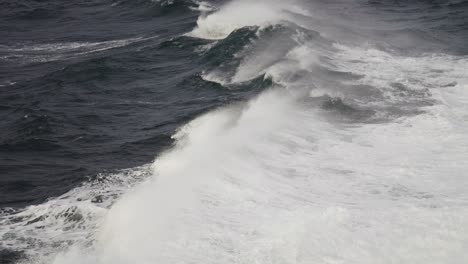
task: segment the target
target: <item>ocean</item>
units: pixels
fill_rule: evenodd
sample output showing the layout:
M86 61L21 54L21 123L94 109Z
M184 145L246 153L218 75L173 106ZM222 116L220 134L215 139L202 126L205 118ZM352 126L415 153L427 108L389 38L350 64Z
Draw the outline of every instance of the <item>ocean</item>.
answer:
M1 0L0 5L0 264L112 264L149 263L258 264L428 264L467 264L468 257L468 0L216 0L208 1L186 0Z

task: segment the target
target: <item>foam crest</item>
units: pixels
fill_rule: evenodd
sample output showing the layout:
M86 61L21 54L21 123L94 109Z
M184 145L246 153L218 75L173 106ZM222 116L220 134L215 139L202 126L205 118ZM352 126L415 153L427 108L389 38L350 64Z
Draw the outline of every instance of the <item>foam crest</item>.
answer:
M228 36L233 31L240 28L248 26L267 26L279 23L284 20L294 19L290 12L294 12L297 8L290 2L286 3L282 1L271 1L263 0L254 2L245 0L240 0L236 1L232 1L222 7L217 11L211 14L200 16L197 22L197 27L187 35L194 37L206 39L222 39Z
M192 10L196 10L203 13L210 12L216 10L216 8L210 3L206 1L194 1L198 6L195 8L193 8L191 7Z
M234 164L242 162L242 155L250 155L243 146L253 144L287 121L285 115L291 110L292 102L289 97L283 95L284 92L274 90L253 101L246 107L236 106L210 113L195 120L184 127L174 136L179 140L177 146L171 151L158 158L154 165L156 177L153 181L147 182L130 193L113 207L106 219L96 247L97 263L128 263L136 260L145 262L150 260L169 261L173 258L182 258L177 261L182 261L191 254L196 254L202 257L200 247L211 249L211 241L201 241L206 234L211 239L204 229L210 227L205 225L206 217L207 193L206 186L218 181L230 180L223 177L234 177L229 159L233 159ZM174 255L174 251L189 246L187 254ZM68 257L59 255L55 263L67 263ZM199 244L187 245L194 239L200 239ZM249 182L257 179L248 179Z

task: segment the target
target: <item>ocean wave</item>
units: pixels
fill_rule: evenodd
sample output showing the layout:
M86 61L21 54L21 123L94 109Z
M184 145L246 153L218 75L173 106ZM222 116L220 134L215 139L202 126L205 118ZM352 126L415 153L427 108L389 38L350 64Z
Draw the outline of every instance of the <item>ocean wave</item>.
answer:
M158 155L152 164L90 181L62 196L18 211L11 209L0 215L2 236L8 249L26 251L33 263L75 264L148 263L463 263L468 256L464 247L468 242L468 197L466 191L468 108L468 57L415 47L417 52L403 51L377 34L384 31L395 37L403 23L383 20L373 25L368 20L370 6L342 1L317 1L310 6L301 2L235 0L208 10L202 8L195 28L187 34L165 41L137 54L161 60L167 52L180 52L186 59L177 65L171 61L151 66L162 68L165 80L175 82L163 88L190 87L191 98L180 107L198 110L196 118L192 112L177 119L185 121L146 126L146 131L166 125L179 127L172 135L173 146ZM122 57L97 59L70 66L51 75L52 79L96 81L114 68L131 68ZM341 32L353 32L364 23L363 33L349 38ZM184 90L176 90L171 102L183 101ZM323 24L314 25L319 7L328 14L319 16ZM413 7L402 6L402 13L415 12ZM402 31L412 37L420 31ZM355 12L353 17L344 16L351 10Z

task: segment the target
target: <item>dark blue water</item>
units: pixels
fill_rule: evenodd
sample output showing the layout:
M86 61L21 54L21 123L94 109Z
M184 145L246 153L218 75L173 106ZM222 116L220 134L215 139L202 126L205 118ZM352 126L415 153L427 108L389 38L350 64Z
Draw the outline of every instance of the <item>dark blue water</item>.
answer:
M161 1L139 0L83 0L71 1L49 0L1 0L0 5L0 208L23 208L28 205L41 204L101 175L139 166L152 162L157 155L173 146L174 141L171 137L178 128L201 114L225 105L246 101L272 85L272 80L263 77L236 84L224 85L203 79L203 72L236 69L242 61L237 55L247 44L260 38L256 32L257 28L247 27L238 29L222 40L202 39L183 35L195 29L200 13L197 2L186 0ZM460 56L468 55L468 1L308 1L324 15L314 22L314 32L310 32L310 39L316 39L318 46L339 41L351 45L362 45L369 42L385 51L392 51L402 56L429 53L439 53ZM356 108L337 99L325 99L317 103L324 109L353 122L382 122L369 117L380 110ZM263 38L275 40L298 28L290 27L267 29ZM0 263L8 263L20 257L20 253L0 249ZM394 107L390 111L396 115L419 114L419 110ZM344 77L321 71L326 81ZM427 98L414 105L432 105ZM223 1L211 1L212 6L222 6Z
M194 27L199 13L189 8L196 5L188 1L177 1L172 4L147 1L79 1L67 3L60 1L3 1L1 9L0 77L1 89L0 99L1 105L0 157L0 206L17 207L40 202L47 198L61 194L75 186L86 178L101 172L140 165L151 161L157 153L171 145L174 129L203 112L234 100L240 100L253 93L255 89L231 91L221 88L216 84L203 81L199 76L202 70L213 65L213 59L196 57L193 50L207 42L180 36Z

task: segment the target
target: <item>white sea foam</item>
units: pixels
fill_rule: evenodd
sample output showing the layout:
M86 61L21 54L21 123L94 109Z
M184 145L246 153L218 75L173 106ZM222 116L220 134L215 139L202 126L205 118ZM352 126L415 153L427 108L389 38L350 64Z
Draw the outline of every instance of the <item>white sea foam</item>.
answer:
M206 81L211 82L217 83L223 85L225 85L229 83L227 79L227 78L220 76L219 73L215 71L212 71L208 73L203 73L201 74L201 78Z
M83 245L93 243L95 232L115 200L131 187L151 175L149 165L137 168L124 170L117 173L98 175L94 180L87 182L76 188L56 198L51 199L42 204L30 206L20 210L4 208L0 213L0 248L21 251L25 250L31 262L42 261L49 261L52 254L58 250L68 248L70 244L78 243Z
M269 76L282 87L272 87L248 102L229 106L207 113L184 126L175 134L176 146L159 157L151 167L152 178L125 194L110 210L94 216L97 230L90 245L79 243L55 256L54 264L195 263L347 263L353 264L396 263L465 263L468 258L468 201L466 173L468 169L468 71L468 58L439 54L428 54L421 56L403 56L369 47L352 47L335 43L328 53L318 52L314 43L300 39L298 32L293 43L280 52L274 47L256 51L254 56L244 58L230 80L208 73L203 78L224 84L246 81L262 74ZM350 89L354 85L366 85L383 93L381 104L408 104L419 99L418 114L400 116L381 122L340 123L329 119L320 108L312 107L311 97L340 94L344 99L360 96ZM277 22L276 5L253 4L245 22L234 21L234 15L245 9L247 1L236 1L204 19L191 34L211 38L222 38L238 26ZM328 70L359 77L338 80L329 83L312 80L325 55L329 61ZM395 83L402 88L403 96L395 95ZM265 16L254 17L260 9ZM296 93L299 87L309 93ZM362 99L361 106L370 103Z
M202 13L209 12L216 10L216 7L215 7L210 3L206 1L195 1L193 2L198 5L197 6L196 8L191 8L192 10L196 10L202 12Z
M466 116L466 74L462 70L468 61L444 55L414 58L407 65L392 55L371 50L343 50L343 55L355 64L353 53L367 58L369 52L385 61L389 70L394 66L394 80L404 71L433 60L440 62L435 67L450 69L449 73L437 73L439 77L432 76L434 83L444 83L446 77L459 83L442 89L433 87L438 103L424 108L426 113L385 123L345 126L332 123L315 110L302 103L301 97L282 89L271 89L244 105L237 105L209 113L187 124L174 136L178 141L177 146L154 162L155 179L130 192L114 206L107 216L95 248L76 250L57 256L55 263L73 263L85 254L92 256L88 263L186 263L190 262L203 263L332 263L463 263L468 256L464 249L468 242L468 206L467 183L465 177L468 164L465 158L468 148L468 120ZM368 70L369 77L379 72ZM417 77L426 78L423 70Z
M291 2L286 2L277 0L271 1L264 0L256 1L241 0L239 1L233 1L220 8L217 12L204 16L200 16L197 22L197 27L187 35L194 37L208 39L220 39L224 38L236 29L237 29L247 26L266 26L275 24L284 20L289 20L293 19L292 13L294 13L298 8Z

